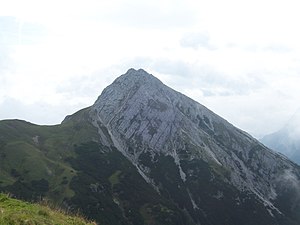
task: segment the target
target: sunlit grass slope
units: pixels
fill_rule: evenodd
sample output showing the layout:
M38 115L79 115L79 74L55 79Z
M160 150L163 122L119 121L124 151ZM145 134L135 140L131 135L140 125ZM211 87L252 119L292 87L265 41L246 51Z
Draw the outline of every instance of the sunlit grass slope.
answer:
M38 204L34 204L26 202L11 198L5 194L0 194L0 225L34 225L38 224L53 225L91 225L96 223L89 222L83 218L79 217L80 216L69 215L65 213L58 209L52 209L47 206Z

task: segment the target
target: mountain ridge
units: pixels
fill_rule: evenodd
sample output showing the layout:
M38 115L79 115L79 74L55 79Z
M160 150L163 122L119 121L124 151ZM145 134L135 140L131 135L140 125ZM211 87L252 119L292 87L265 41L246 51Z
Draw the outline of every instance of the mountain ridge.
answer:
M6 174L3 178L8 180L4 185L0 183L0 190L10 190L22 197L28 192L43 195L49 198L56 198L67 207L82 210L85 215L102 223L119 224L200 224L217 225L222 224L295 225L300 222L300 217L297 212L300 208L300 171L299 166L269 149L245 132L235 127L227 121L192 99L168 87L152 75L143 70L130 69L103 90L101 94L93 105L65 118L60 125L47 127L10 123L9 127L6 122L0 121L0 146L0 152L3 156L0 160L0 168ZM33 155L44 163L40 165L40 171L45 171L45 175L28 176L34 173L28 163L17 167L8 163L17 157L16 153Z

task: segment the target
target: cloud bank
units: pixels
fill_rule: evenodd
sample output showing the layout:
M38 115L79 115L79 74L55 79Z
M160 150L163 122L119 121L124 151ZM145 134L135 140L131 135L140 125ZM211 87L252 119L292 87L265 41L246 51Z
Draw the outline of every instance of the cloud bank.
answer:
M235 125L258 137L277 130L286 123L300 105L299 73L300 49L299 45L300 33L297 28L300 17L297 8L297 2L290 0L284 3L255 0L247 3L234 0L225 1L172 1L168 0L145 2L130 0L125 2L120 0L104 1L88 0L83 3L79 1L52 1L47 3L35 0L23 1L14 0L0 4L0 113L1 119L14 116L34 122L46 124L60 123L65 114L70 114L79 109L93 104L105 86L132 67L143 68L152 73L169 86L184 93L210 108ZM42 120L29 117L30 106L34 112L42 109L41 105L48 106L56 112Z

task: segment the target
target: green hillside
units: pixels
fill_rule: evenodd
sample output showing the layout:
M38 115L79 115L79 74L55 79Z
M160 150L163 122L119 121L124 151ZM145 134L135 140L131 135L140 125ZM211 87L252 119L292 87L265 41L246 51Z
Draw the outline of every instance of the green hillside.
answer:
M40 199L42 197L47 197L53 200L57 203L62 202L64 198L73 196L73 192L69 187L69 183L76 174L76 171L65 160L74 156L74 145L96 140L97 138L97 130L85 120L86 109L75 114L73 120L69 120L59 125L51 126L41 126L18 120L10 120L0 121L0 190L12 193L18 197L28 200Z
M18 198L32 202L44 199L74 212L80 212L88 218L96 221L101 224L154 224L158 225L169 224L189 224L184 215L185 213L170 201L157 193L152 187L148 185L128 159L113 147L104 146L99 141L98 130L89 122L87 114L89 109L84 109L65 119L62 124L53 126L41 126L18 120L10 120L0 121L0 191L11 193ZM27 224L48 224L46 223L32 222Z
M11 198L4 194L0 194L0 224L11 225L26 225L24 224L32 225L38 224L53 225L72 225L70 224L79 225L86 225L90 224L91 225L96 223L89 222L82 218L75 216L68 215L59 210L55 210L43 205L30 203Z

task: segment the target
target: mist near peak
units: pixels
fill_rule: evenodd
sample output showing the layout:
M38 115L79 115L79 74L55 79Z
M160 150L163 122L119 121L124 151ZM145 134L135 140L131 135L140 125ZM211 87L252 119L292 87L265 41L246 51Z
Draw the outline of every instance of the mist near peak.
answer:
M296 112L286 124L285 126L276 132L273 133L265 136L260 140L263 143L268 147L285 155L292 160L297 163L300 164L300 110L299 108Z

